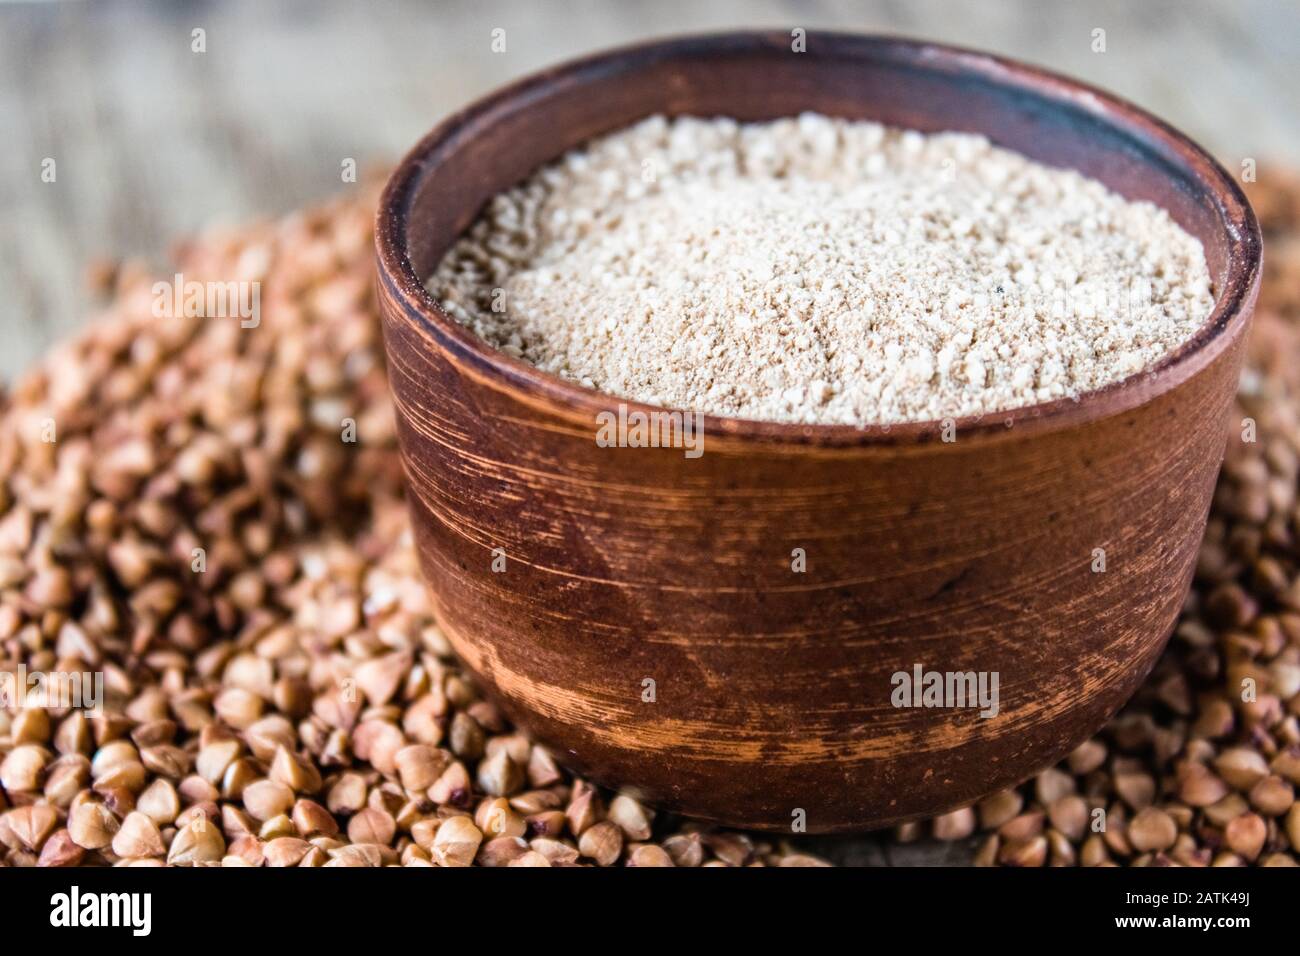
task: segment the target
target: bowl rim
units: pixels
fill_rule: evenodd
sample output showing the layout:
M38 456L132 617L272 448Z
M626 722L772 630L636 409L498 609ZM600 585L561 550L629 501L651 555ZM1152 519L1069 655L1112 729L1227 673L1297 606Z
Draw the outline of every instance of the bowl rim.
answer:
M793 423L702 414L699 427L711 439L842 448L928 444L939 440L945 426L963 440L1060 430L1126 412L1174 388L1208 366L1244 333L1260 286L1263 241L1256 217L1240 185L1206 150L1162 120L1122 98L1091 85L1003 56L958 46L891 35L808 30L809 49L828 59L902 57L935 69L945 69L1084 110L1109 125L1154 142L1176 156L1186 174L1202 185L1227 228L1227 272L1213 310L1195 334L1156 364L1096 390L984 415L867 425ZM608 81L629 70L677 58L769 52L789 49L790 33L777 31L734 31L669 37L620 46L567 61L512 81L446 117L412 147L393 171L381 194L374 226L379 284L461 369L494 386L513 390L529 401L544 400L556 414L593 423L597 414L622 404L630 412L664 412L673 410L584 387L499 351L448 315L420 280L408 255L406 223L416 189L443 153L510 112L564 84Z

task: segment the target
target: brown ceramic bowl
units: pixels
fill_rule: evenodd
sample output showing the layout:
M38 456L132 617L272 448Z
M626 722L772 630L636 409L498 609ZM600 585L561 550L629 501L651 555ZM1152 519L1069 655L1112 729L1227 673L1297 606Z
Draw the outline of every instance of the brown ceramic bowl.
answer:
M525 79L445 120L406 157L387 186L378 217L379 291L418 549L444 633L499 704L577 772L703 819L786 831L804 815L809 833L871 828L967 804L1056 762L1114 715L1154 665L1186 596L1228 430L1228 420L1260 273L1260 237L1251 209L1230 176L1188 139L1133 106L1068 79L981 53L891 38L812 34L799 54L787 34L733 34L656 42L592 57ZM1101 391L956 424L956 441L943 442L939 422L859 429L706 418L704 453L597 446L597 415L619 403L496 352L446 316L420 284L487 199L584 140L658 112L770 119L807 110L928 130L972 130L1045 163L1076 168L1129 197L1157 202L1205 245L1218 305L1201 332L1157 367ZM925 671L998 673L1000 711L894 707L894 674ZM791 571L795 548L805 549L806 571ZM1105 572L1093 572L1095 548L1105 549Z

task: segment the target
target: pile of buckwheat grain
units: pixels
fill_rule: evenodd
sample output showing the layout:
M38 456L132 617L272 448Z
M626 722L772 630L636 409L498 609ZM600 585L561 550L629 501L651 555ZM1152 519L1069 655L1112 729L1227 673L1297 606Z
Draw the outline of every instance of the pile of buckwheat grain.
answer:
M969 134L932 134L805 114L795 119L744 125L733 120L653 117L572 152L494 200L433 274L428 286L453 316L492 344L541 368L608 394L678 408L751 419L860 425L979 415L1087 392L1146 369L1193 335L1212 311L1211 282L1200 244L1153 204L1130 202L1076 172L1042 165Z
M572 778L482 699L433 624L410 544L370 280L373 185L349 199L273 223L205 235L179 249L177 266L188 278L262 278L262 324L242 330L237 320L152 318L149 277L135 266L98 270L113 298L103 319L57 350L12 389L0 414L0 667L38 672L103 671L108 692L104 716L12 706L0 713L0 863L10 866L131 865L816 865L852 843L739 833L684 821ZM898 827L886 841L966 841L980 864L1294 864L1300 845L1300 597L1296 497L1300 398L1284 372L1300 353L1294 329L1296 290L1275 284L1297 270L1275 261L1260 323L1262 365L1241 398L1259 428L1257 443L1233 441L1193 594L1169 650L1136 700L1095 739L1027 784L936 820ZM1273 232L1300 232L1300 192L1257 196ZM1091 833L1091 810L1108 808L1106 832ZM1242 702L1241 678L1257 681L1258 699ZM341 441L343 420L355 421L356 443Z

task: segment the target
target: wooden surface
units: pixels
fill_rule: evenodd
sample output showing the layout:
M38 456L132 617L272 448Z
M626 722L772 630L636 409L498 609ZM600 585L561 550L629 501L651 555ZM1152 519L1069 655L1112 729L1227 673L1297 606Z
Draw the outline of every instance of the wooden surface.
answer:
M280 214L344 186L339 170L344 159L396 158L442 115L504 81L566 57L652 36L739 27L823 28L894 31L985 48L1043 64L1107 87L1170 119L1231 163L1254 156L1267 176L1269 158L1300 157L1300 6L1292 0L743 0L623 2L332 0L208 2L91 1L83 3L0 4L0 305L0 379L8 380L58 335L84 321L89 301L82 284L84 262L92 256L142 255L161 264L168 242L207 224ZM191 52L192 30L206 30L206 53ZM41 163L55 158L57 182L41 182ZM492 30L505 29L506 52L491 52ZM1106 29L1106 53L1093 53L1092 32Z

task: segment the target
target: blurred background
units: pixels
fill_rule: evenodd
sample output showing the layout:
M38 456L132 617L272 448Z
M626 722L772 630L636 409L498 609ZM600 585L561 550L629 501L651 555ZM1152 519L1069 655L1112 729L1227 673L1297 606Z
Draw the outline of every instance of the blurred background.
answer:
M168 243L207 225L277 215L343 188L342 163L353 158L360 167L396 158L443 115L511 78L568 57L657 35L746 27L892 31L998 51L1077 76L1126 96L1184 129L1238 171L1243 158L1256 158L1261 180L1275 164L1300 163L1300 2L1296 0L658 0L478 0L454 3L401 0L231 0L227 2L95 1L0 4L0 289L0 380L8 381L58 336L83 321L92 307L83 276L91 258L142 256L164 268ZM493 30L504 30L505 52L492 52ZM55 182L42 180L47 159L54 159ZM1097 30L1104 30L1105 52L1097 51Z

